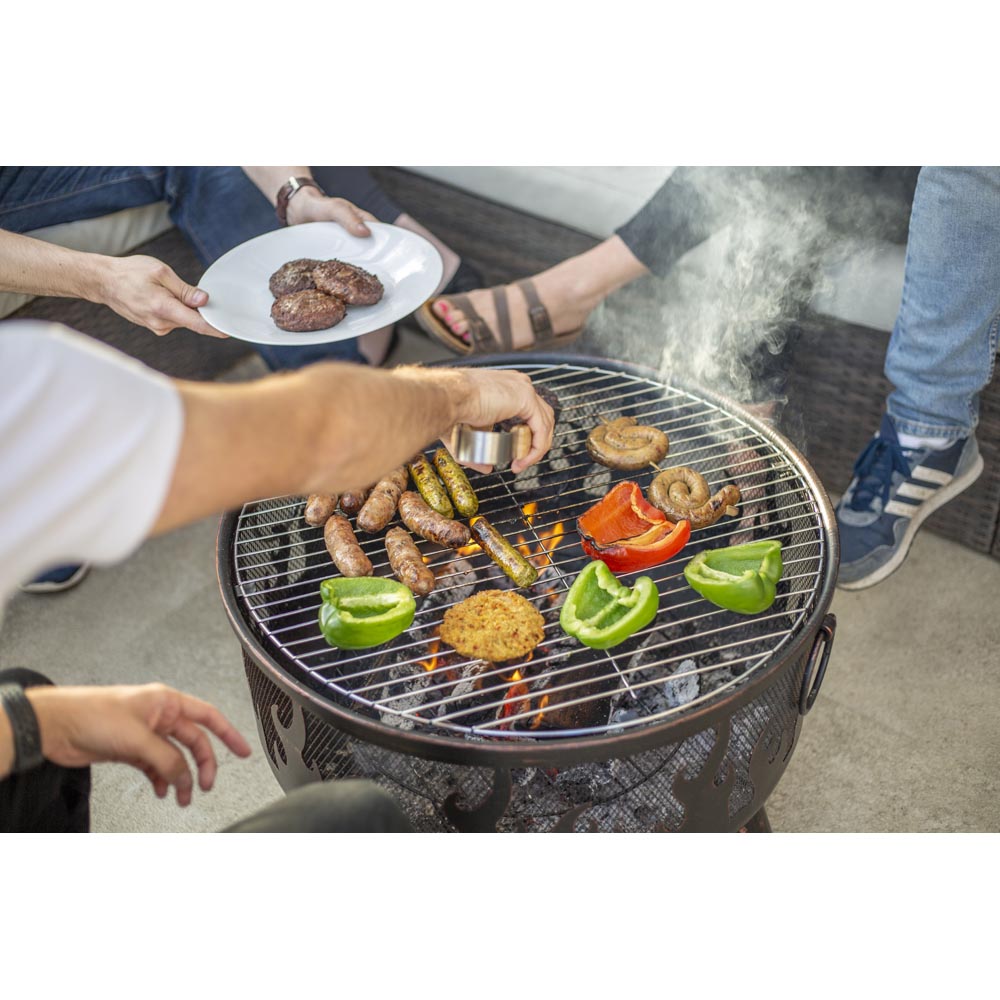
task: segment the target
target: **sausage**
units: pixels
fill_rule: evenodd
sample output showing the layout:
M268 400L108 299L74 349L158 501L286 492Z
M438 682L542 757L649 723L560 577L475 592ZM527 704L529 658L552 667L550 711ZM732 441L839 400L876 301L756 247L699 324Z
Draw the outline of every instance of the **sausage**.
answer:
M346 577L370 576L373 572L372 564L359 545L349 522L344 516L334 514L327 520L324 530L324 539L328 551L338 570Z
M458 548L468 544L471 539L469 528L461 522L445 518L431 509L415 491L405 491L399 499L399 514L409 530L430 541L452 548Z
M408 474L405 467L400 466L378 482L373 488L370 495L357 515L357 524L360 529L368 533L376 533L385 528L395 513L400 494L406 487L408 480Z
M478 507L478 499L475 492L462 468L445 448L440 448L435 451L433 458L435 466L449 493L459 514L465 517L470 517L476 514Z
M336 509L338 499L337 495L329 495L313 494L308 497L304 512L304 519L310 526L323 526Z
M390 564L398 580L405 585L415 594L422 596L429 594L435 588L436 580L434 572L425 565L417 547L408 531L400 526L390 528L385 537L385 545Z
M521 587L529 587L538 579L538 570L489 523L485 517L478 517L472 525L472 534L483 549L511 580Z
M729 506L735 507L740 502L740 491L734 484L728 484L711 497L707 482L699 473L687 467L674 467L664 471L654 478L648 490L648 500L674 521L690 520L692 528L707 527L719 520Z
M455 511L444 485L431 465L423 454L417 454L409 464L409 472L421 496L430 507L442 516L448 518L453 518Z
M626 416L598 426L591 431L587 439L587 449L594 460L610 468L625 471L634 471L661 460L669 451L669 438L663 431L651 426L637 424L635 418Z
M340 506L342 511L348 515L354 515L358 513L368 498L371 488L358 491L350 491L342 495L340 499Z

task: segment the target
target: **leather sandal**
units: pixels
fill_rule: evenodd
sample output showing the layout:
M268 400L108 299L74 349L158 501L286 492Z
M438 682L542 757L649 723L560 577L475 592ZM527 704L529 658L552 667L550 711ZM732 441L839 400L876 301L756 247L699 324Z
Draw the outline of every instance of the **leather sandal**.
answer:
M550 317L530 279L523 279L515 283L521 290L527 304L529 320L534 337L534 341L520 348L514 348L508 301L504 285L491 288L499 329L494 333L473 306L468 296L464 294L438 296L425 302L415 314L416 321L425 332L454 352L465 355L545 349L570 344L582 334L582 327L560 334L555 333ZM432 311L434 303L442 300L462 312L469 326L469 339L468 343Z

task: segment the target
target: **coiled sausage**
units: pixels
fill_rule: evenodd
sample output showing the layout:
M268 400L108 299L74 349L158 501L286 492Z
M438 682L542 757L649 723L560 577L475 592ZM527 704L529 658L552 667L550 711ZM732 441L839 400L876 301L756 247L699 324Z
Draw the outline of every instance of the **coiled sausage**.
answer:
M692 528L707 527L721 518L727 507L737 505L740 500L740 491L734 484L723 486L716 494L711 495L707 482L699 473L687 467L674 467L663 471L653 479L648 490L648 500L674 521L690 520Z
M600 425L591 431L587 439L587 449L594 460L610 468L625 471L634 471L661 460L669 451L669 438L663 431L651 426L637 424L636 418L624 416Z

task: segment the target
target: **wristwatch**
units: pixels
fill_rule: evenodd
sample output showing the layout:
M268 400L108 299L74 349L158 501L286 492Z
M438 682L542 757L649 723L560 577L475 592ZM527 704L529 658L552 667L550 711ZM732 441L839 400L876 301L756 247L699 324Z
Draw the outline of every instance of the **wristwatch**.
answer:
M44 761L41 749L41 737L36 714L22 687L17 684L0 684L0 710L5 711L10 723L13 736L14 750L13 773L21 773L38 766Z
M325 194L319 184L309 177L292 177L279 189L276 199L276 215L282 226L287 226L287 210L289 201L297 191L304 187L312 187L318 189L321 194Z

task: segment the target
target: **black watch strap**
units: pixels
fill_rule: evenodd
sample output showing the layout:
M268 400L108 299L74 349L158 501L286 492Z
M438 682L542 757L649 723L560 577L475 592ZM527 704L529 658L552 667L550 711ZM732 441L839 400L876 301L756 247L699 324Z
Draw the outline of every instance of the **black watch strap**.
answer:
M20 773L39 766L44 760L41 749L41 737L36 714L22 687L17 684L0 685L0 708L5 711L12 729L14 746L13 773Z
M287 227L287 213L289 200L300 190L304 187L312 187L324 193L320 185L308 177L292 177L280 188L276 198L276 214L281 225Z

